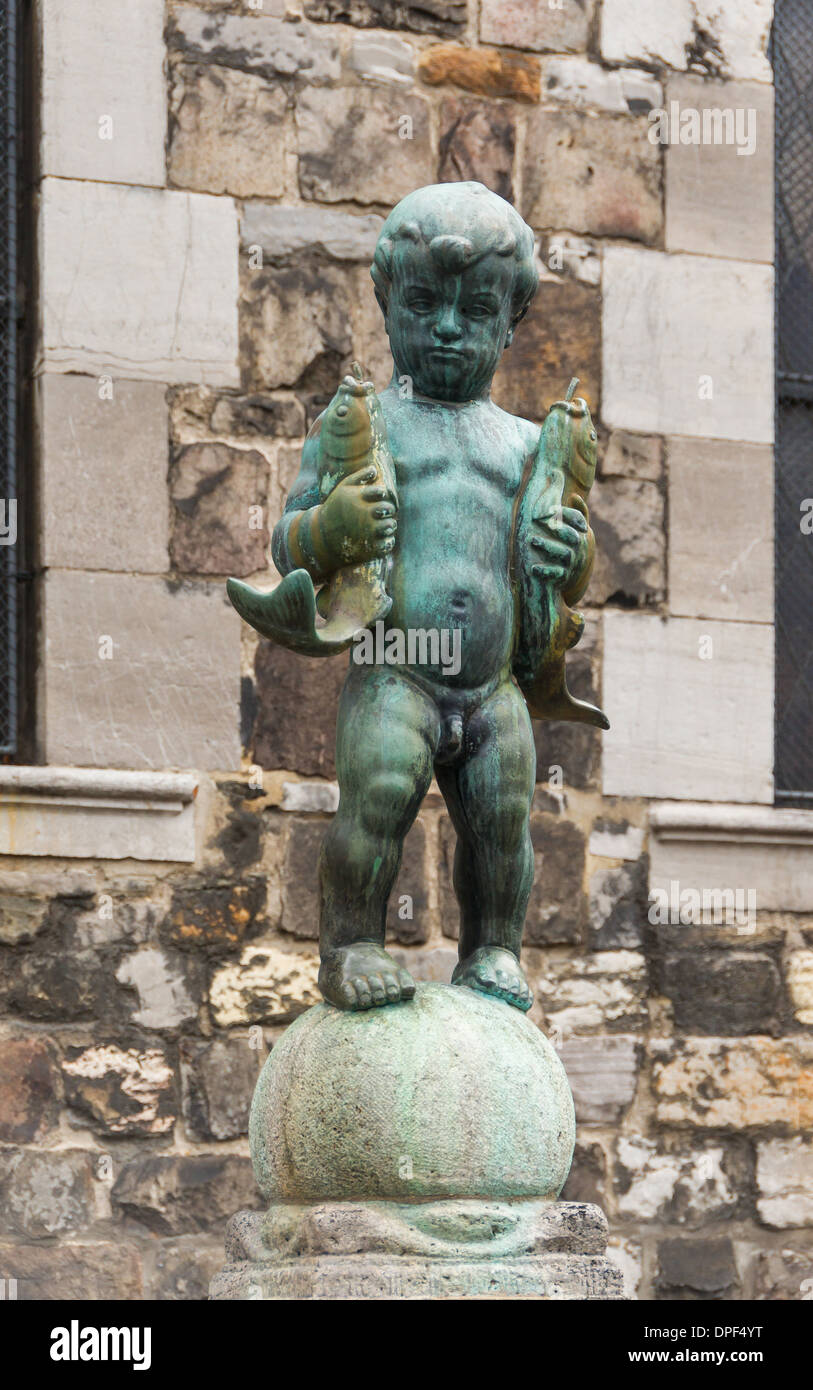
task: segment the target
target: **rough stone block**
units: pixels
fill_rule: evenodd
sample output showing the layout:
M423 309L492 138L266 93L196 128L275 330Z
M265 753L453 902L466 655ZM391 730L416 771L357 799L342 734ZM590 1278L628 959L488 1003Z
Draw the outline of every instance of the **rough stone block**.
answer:
M643 1222L698 1225L735 1216L742 1201L743 1188L747 1188L748 1176L739 1157L719 1146L694 1149L661 1149L656 1141L619 1135L615 1174L618 1213L622 1218Z
M665 237L667 250L771 263L774 253L773 202L773 89L765 83L712 83L697 77L672 77L667 84L665 111L671 114L677 101L679 111L698 111L701 121L719 120L720 137L700 144L670 142L665 153L666 184L666 214ZM728 113L714 117L705 113Z
M339 695L347 672L347 659L305 658L269 643L259 643L255 664L259 709L254 730L254 761L264 768L286 768L305 776L335 777L335 729Z
M246 1036L222 1038L203 1043L183 1038L180 1048L185 1122L195 1137L203 1141L236 1139L247 1135L250 1104L263 1054L250 1045L250 1039Z
M168 519L166 501L167 445L167 410L164 386L151 382L117 381L111 384L112 400L95 377L47 374L37 379L40 445L40 520L43 563L49 567L95 570L165 572L167 568Z
M132 1013L133 1022L150 1029L173 1029L185 1023L195 1021L203 999L204 981L201 963L180 952L171 952L148 946L125 957L116 971L116 980L135 992L139 1006Z
M312 89L305 89L298 99L296 110L300 189L304 198L323 201L394 204L414 188L433 182L434 171L430 137L428 102L416 95L399 93L396 100L373 89Z
M467 0L304 0L304 11L306 18L317 21L351 23L362 28L373 27L404 29L419 33L457 34L465 27L467 18Z
M37 1238L53 1236L85 1227L94 1220L94 1154L80 1150L62 1150L41 1153L20 1149L2 1149L0 1153L0 1194L4 1215L4 1230L8 1234Z
M0 1040L0 1143L40 1143L58 1122L61 1091L58 1073L50 1046L39 1038L28 1036L19 1038L9 1037Z
M595 1029L611 1029L614 1025L627 1031L645 1027L648 1020L645 1003L646 979L646 959L640 952L625 950L599 952L572 958L548 958L541 975L534 980L534 991L543 1008L548 1025L562 1039L575 1032L581 1035Z
M270 265L253 271L244 265L240 307L240 328L247 388L260 391L288 385L324 403L331 397L354 350L358 351L352 329L353 276L348 268L304 253L295 264Z
M168 944L175 947L213 954L229 950L241 945L245 937L253 932L265 899L265 885L261 878L249 878L238 884L208 883L181 885L174 888L170 913L161 933ZM244 867L247 856L242 854L234 868ZM256 817L252 816L255 829L259 832Z
M516 136L515 118L510 108L450 97L443 100L440 107L439 160L438 176L440 181L451 182L471 180L481 182L508 201L513 197L512 173Z
M602 738L604 794L749 802L772 801L773 640L771 628L755 624L708 622L609 612L604 617L603 706L612 725Z
M661 1124L688 1126L698 1129L740 1129L773 1126L801 1129L813 1125L813 1040L799 1035L778 1040L756 1036L744 1039L684 1038L658 1045L654 1063L653 1087L657 1103L657 1118Z
M664 474L663 455L663 442L659 436L639 435L620 430L612 432L604 448L599 450L598 475L600 479L617 477L660 482Z
M634 950L642 945L644 927L647 919L647 892L646 863L639 862L596 871L590 879L589 912L589 943L592 950L601 951L624 949ZM597 854L594 844L595 831L590 840L590 854Z
M771 71L766 54L773 9L772 0L753 0L746 6L733 0L604 0L601 13L600 46L602 57L612 62L638 61L684 71L689 70L713 77L739 77L771 82Z
M181 63L173 70L170 96L171 130L168 164L169 178L175 186L213 193L230 193L242 198L275 197L282 195L285 175L285 125L288 102L287 91L257 75L224 67Z
M638 1049L635 1037L619 1035L607 1035L581 1038L565 1038L558 1048L573 1093L577 1122L589 1124L616 1124L634 1097L638 1073Z
M83 1046L67 1046L62 1064L67 1104L81 1117L82 1122L107 1135L153 1136L171 1133L175 1123L175 1076L168 1052L164 1047L136 1045L122 1046L117 1043L101 1041Z
M292 819L289 826L283 875L283 911L281 928L297 938L317 940L319 933L319 895L318 872L319 855L327 826L325 821Z
M282 15L239 15L231 13L207 13L192 4L175 4L171 13L167 33L169 49L190 61L205 62L258 74L266 78L298 78L313 83L337 80L340 74L339 47L334 35L321 33L306 25L285 22Z
M114 1243L101 1241L46 1246L17 1244L0 1247L0 1281L15 1280L19 1301L138 1301L144 1296L141 1257L137 1247L118 1240Z
M535 864L534 881L525 922L524 941L526 945L544 945L581 942L586 919L586 901L582 886L585 856L585 840L581 829L573 823L543 812L531 814L531 829Z
M292 257L300 258L303 253L320 253L334 260L370 263L384 220L379 214L359 215L328 207L294 207L251 202L243 208L240 225L242 247L260 246L265 259L276 261Z
M626 605L647 606L664 598L666 590L664 496L657 484L644 480L605 477L598 480L590 495L590 521L596 537L596 558L588 592L591 603L617 602Z
M603 421L610 426L657 434L671 434L770 443L773 436L773 368L772 357L773 279L771 267L709 257L670 255L634 248L608 247L604 254L603 285Z
M726 1301L738 1297L738 1278L731 1239L684 1240L668 1239L658 1244L658 1268L655 1283L658 1297L672 1301Z
M545 99L561 101L569 106L600 110L621 114L639 115L661 106L663 95L662 85L648 73L636 68L609 70L586 58L557 56L544 60L542 88Z
M801 1024L807 1026L813 1025L813 950L797 950L791 953L787 963L787 982L797 1021Z
M598 116L582 111L544 107L530 113L526 130L522 209L523 215L534 228L566 228L571 231L651 242L659 238L662 222L661 165L659 150L647 140L647 121L642 117Z
M755 1264L754 1298L758 1300L771 1301L796 1301L800 1299L809 1299L813 1290L813 1247L804 1249L796 1247L758 1252Z
M173 508L171 550L173 568L182 573L244 577L267 567L270 538L268 526L268 497L269 467L265 456L255 450L237 450L223 444L192 444L180 450L173 459L169 477L170 496Z
M773 550L774 477L772 452L770 447L739 442L670 439L667 444L669 487L669 599L671 612L682 615L770 623L774 617ZM726 546L720 544L720 521L725 518Z
M579 393L588 400L594 419L598 417L601 376L600 330L601 298L599 288L563 276L544 280L526 316L519 325L513 342L507 351L494 379L494 399L503 409L541 423L552 401L562 399L571 376L577 373L580 381Z
M39 0L41 56L41 140L39 156L41 174L64 178L163 186L165 179L166 96L164 83L163 0L141 0L137 6L126 0L74 0L67 6L56 0Z
M120 575L52 572L45 579L42 608L45 633L43 681L43 754L48 763L87 766L234 768L239 764L239 621L220 586L183 586L160 579Z
M207 1301L209 1282L223 1263L222 1241L212 1245L203 1243L199 1237L182 1237L176 1240L166 1240L159 1242L154 1252L153 1267L147 1280L147 1297L153 1300L168 1301Z
M791 1140L772 1140L758 1144L756 1174L759 1193L757 1208L763 1224L779 1230L813 1225L813 1144L797 1137Z
M511 98L522 101L538 102L540 94L540 63L538 59L524 55L503 53L495 49L481 48L473 49L448 42L423 49L418 60L418 76L428 85L450 84L479 95L494 98Z
M41 275L41 357L45 369L177 382L196 380L227 386L239 384L237 361L237 218L232 200L198 194L62 179L45 179L41 186L39 244Z
M671 1003L676 1029L685 1033L718 1035L727 1034L769 1033L781 1030L783 995L781 979L775 959L764 952L727 950L666 953L658 971L658 993L667 997Z
M594 6L594 0L577 0L572 4L569 0L560 7L551 7L546 0L483 0L480 21L480 36L483 41L523 49L558 52L580 52L586 47Z
M236 1205L257 1208L260 1204L250 1160L236 1154L222 1155L197 1154L193 1156L139 1156L129 1161L118 1176L111 1193L114 1207L129 1218L137 1221L156 1234L172 1235L221 1229Z
M356 35L353 40L349 61L352 69L363 79L384 85L407 86L412 84L415 64L415 50L411 44L395 37Z
M561 1200L566 1201L592 1203L604 1209L607 1196L607 1162L605 1153L600 1144L582 1140L577 1138L573 1160L569 1174L561 1193Z
M272 945L258 945L245 947L238 962L220 967L213 975L210 988L210 1002L214 1020L219 1027L251 1023L286 1023L322 999L316 984L319 962L315 955L294 954Z

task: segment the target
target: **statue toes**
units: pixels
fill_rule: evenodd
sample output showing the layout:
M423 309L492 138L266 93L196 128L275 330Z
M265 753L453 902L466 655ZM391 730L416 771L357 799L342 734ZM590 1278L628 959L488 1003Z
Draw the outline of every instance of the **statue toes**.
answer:
M369 1009L372 1005L372 997L367 978L363 976L359 976L354 978L354 983L358 1000L357 1007L360 1009Z
M373 1006L382 1006L386 1001L386 991L384 981L381 975L377 974L373 974L367 977Z
M398 1002L401 997L401 988L397 976L393 973L385 973L382 977L388 1001L391 1002Z
M398 977L401 998L406 999L411 999L415 993L415 982L406 970L399 970Z

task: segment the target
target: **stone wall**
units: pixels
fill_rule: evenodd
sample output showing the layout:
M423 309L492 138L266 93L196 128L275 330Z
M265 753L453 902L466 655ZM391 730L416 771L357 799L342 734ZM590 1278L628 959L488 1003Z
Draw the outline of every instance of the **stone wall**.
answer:
M309 662L257 641L224 601L225 576L265 577L269 536L296 471L304 432L355 355L383 386L390 360L367 268L383 214L403 193L427 181L476 177L514 201L538 233L542 288L495 383L498 403L538 421L576 373L600 428L600 472L591 507L600 550L582 645L569 658L576 693L601 699L613 730L537 725L539 781L532 827L538 868L525 937L536 1019L560 1047L576 1098L580 1142L565 1196L602 1203L630 1292L668 1300L813 1297L813 815L772 808L771 103L767 0L728 5L650 0L267 0L263 1L38 0L42 133L36 189L40 294L35 383L39 567L38 768L0 770L0 1189L5 1216L0 1277L17 1278L20 1296L201 1298L222 1254L223 1223L235 1208L257 1204L245 1137L249 1096L265 1054L287 1022L316 999L316 852L335 802L333 728L344 661ZM455 957L450 825L439 795L431 793L409 838L390 914L391 941L418 977L447 980ZM653 144L650 112L753 109L758 139L746 158L732 145ZM757 917L723 925L650 922L648 891L754 889Z

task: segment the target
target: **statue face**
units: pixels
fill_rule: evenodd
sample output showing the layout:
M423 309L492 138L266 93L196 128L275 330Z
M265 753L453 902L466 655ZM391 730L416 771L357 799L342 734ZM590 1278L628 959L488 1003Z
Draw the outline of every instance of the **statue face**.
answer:
M511 298L514 270L512 259L491 253L459 273L444 270L426 246L404 241L397 247L386 324L398 376L409 375L415 391L435 399L459 403L486 394L502 353L511 340Z

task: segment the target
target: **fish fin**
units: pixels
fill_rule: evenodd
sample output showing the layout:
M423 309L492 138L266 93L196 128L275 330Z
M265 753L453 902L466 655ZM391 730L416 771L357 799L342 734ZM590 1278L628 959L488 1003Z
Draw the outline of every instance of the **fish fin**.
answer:
M227 582L227 592L231 602L241 617L263 636L287 648L305 655L331 655L346 649L353 640L354 633L322 636L325 630L316 628L316 600L312 580L305 569L291 571L273 591L260 591L232 577Z

